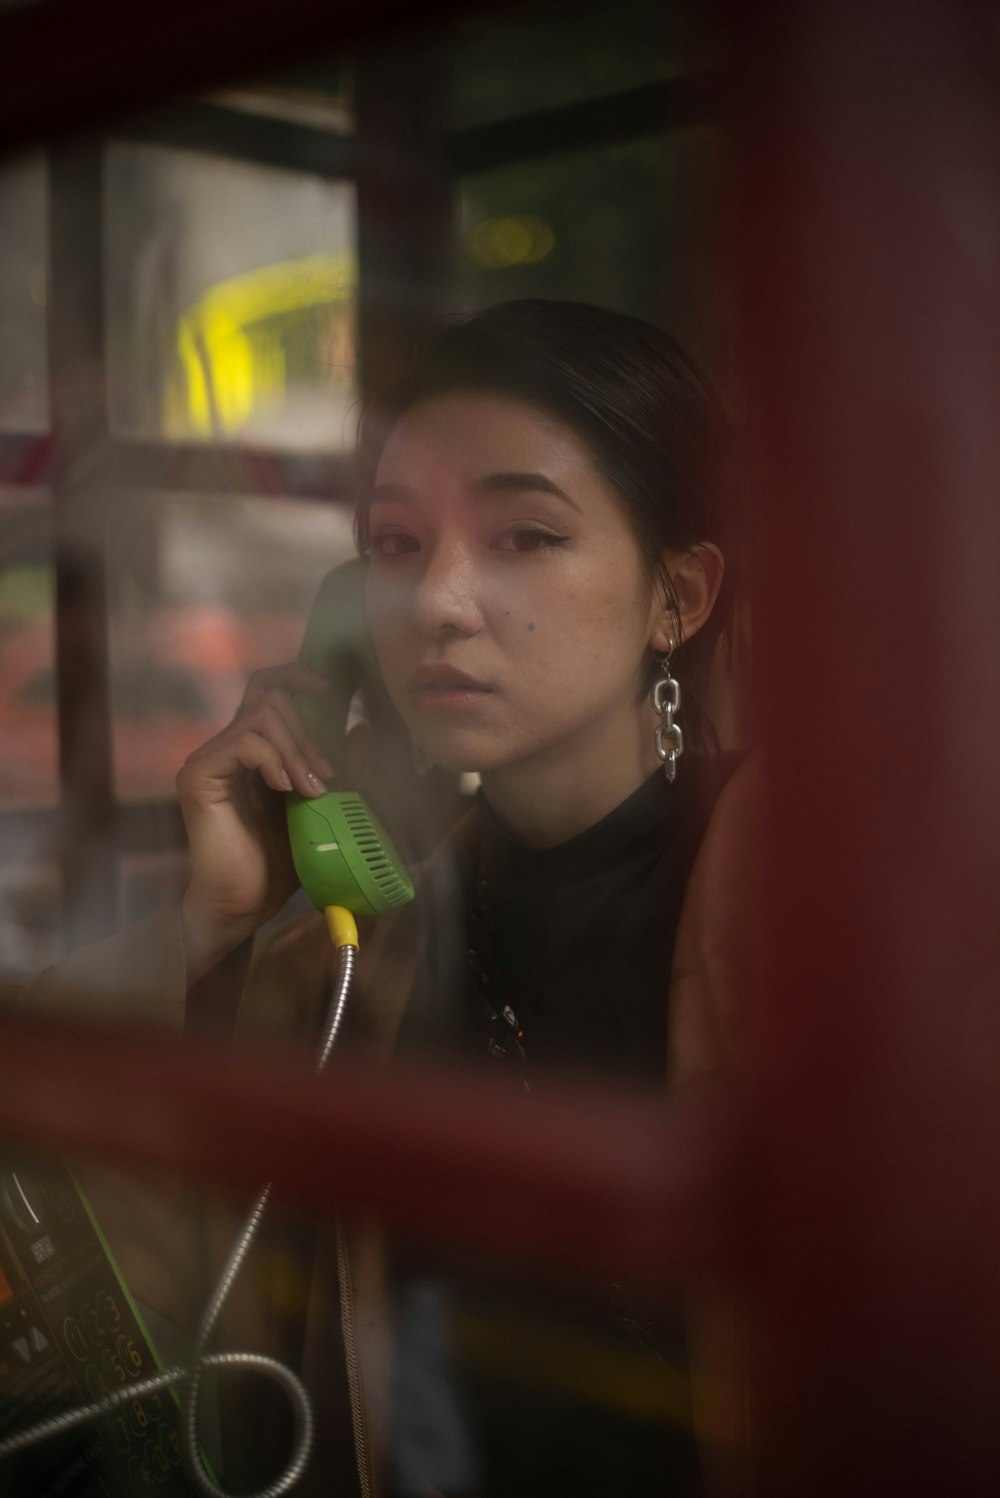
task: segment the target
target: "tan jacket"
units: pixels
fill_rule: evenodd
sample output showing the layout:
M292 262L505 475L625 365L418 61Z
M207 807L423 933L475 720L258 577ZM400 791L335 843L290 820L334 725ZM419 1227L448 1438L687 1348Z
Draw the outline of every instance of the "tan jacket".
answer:
M296 1350L307 1386L324 1392L338 1376L333 1367L335 1317L340 1316L357 1468L363 1498L382 1493L389 1361L383 1291L384 1250L375 1226L357 1224L319 1233L308 1279L272 1240L239 1280L217 1338L218 1346L276 1350L296 1325L301 1339ZM752 761L738 771L719 798L689 880L670 975L668 1078L673 1085L691 1084L729 1067L738 1001L745 984L754 924L752 907L759 810L759 771ZM163 1336L169 1327L193 1329L233 1231L235 1205L179 1188L150 1190L148 1183L92 1169L84 1182L131 1289ZM88 1016L179 1030L185 1021L186 979L177 911L167 908L108 940L73 954L42 975L27 993L30 1005L65 1014L85 1010ZM314 1033L335 960L322 916L309 915L288 923L255 954L244 984L237 1023L238 1038L273 1049L301 1048L301 1037ZM364 931L348 1043L388 1059L424 952L419 899ZM727 1491L734 1487L731 1453L743 1443L747 1421L735 1360L734 1321L726 1307L701 1311L695 1340L707 1369L699 1411ZM448 859L463 860L462 830L429 864L425 878L449 877ZM319 1421L329 1460L316 1463L328 1472L334 1446L344 1448L348 1433L326 1423ZM171 1359L184 1354L183 1338L162 1353ZM339 1309L330 1293L339 1286Z

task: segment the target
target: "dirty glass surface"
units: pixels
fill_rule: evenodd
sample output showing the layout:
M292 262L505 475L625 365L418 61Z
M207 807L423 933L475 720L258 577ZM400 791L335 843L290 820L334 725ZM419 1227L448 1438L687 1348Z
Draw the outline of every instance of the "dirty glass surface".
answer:
M532 5L476 16L458 23L453 44L452 110L456 128L475 127L524 114L569 105L643 86L695 70L714 61L716 49L703 17L686 4L629 0L613 6L590 1L576 5Z
M46 308L48 293L47 263L47 172L43 156L34 154L0 163L0 329L0 432L43 432L48 426L49 416Z
M454 242L456 286L465 306L473 308L525 295L595 302L659 323L711 368L727 363L727 331L720 316L715 207L723 141L718 127L707 124L577 153L556 155L463 177L459 183Z
M312 599L324 574L354 554L351 512L345 506L276 498L158 495L125 498L113 509L108 527L111 675L115 770L118 795L125 800L172 796L175 778L187 755L231 719L253 669L295 659Z

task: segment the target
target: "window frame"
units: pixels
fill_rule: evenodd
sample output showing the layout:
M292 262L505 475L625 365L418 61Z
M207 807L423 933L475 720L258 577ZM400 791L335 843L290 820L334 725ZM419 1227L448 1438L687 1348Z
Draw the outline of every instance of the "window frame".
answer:
M432 32L352 55L355 130L347 135L313 124L255 114L216 99L200 98L110 123L81 137L55 139L47 145L49 432L0 434L0 485L48 489L50 496L56 600L57 728L61 766L57 806L0 808L0 839L9 847L19 832L56 849L62 892L62 939L66 946L116 928L120 909L120 863L127 855L184 849L183 824L174 798L121 803L114 786L107 559L101 539L107 507L120 492L245 495L248 462L272 481L255 496L351 505L355 482L353 461L347 455L124 437L111 431L105 379L91 380L85 404L62 374L82 364L106 371L103 271L105 221L102 202L104 153L111 144L158 145L355 184L357 190L359 379L362 401L379 386L398 346L400 316L418 336L447 304L455 183L469 173L668 133L719 116L718 73L703 70L637 88L453 131L446 118L450 59ZM78 550L82 533L87 537L86 631L80 629ZM99 456L97 471L81 477L78 454ZM81 800L78 774L85 759L87 794ZM80 221L93 229L81 242Z

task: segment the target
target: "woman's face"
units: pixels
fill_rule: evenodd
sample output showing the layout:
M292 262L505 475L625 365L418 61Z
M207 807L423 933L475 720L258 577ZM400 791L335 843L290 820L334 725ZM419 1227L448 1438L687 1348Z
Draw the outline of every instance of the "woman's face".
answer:
M619 495L595 467L586 448L571 428L529 403L498 394L461 393L424 400L404 414L392 431L379 463L370 518L372 552L366 594L376 650L389 694L419 744L434 762L446 768L488 773L558 760L568 767L590 743L613 743L636 724L650 640L663 616Z

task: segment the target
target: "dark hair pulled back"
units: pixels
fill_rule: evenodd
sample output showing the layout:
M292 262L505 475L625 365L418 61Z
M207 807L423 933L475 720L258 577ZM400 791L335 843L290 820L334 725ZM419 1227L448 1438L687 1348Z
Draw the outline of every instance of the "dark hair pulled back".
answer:
M367 408L360 427L359 450L366 480L355 523L359 548L366 552L369 543L367 497L382 448L393 422L418 401L443 394L472 391L512 396L538 406L566 423L584 441L596 466L619 492L651 582L659 586L676 621L679 646L675 659L685 695L685 732L694 747L709 748L715 738L701 711L699 698L720 633L730 626L733 589L732 547L722 485L727 423L721 404L704 375L671 336L635 317L585 303L526 299L499 304L443 328L419 351L396 385ZM727 558L726 578L711 620L689 640L683 640L676 598L663 564L664 550L686 550L705 540L715 542ZM656 661L650 657L649 681L656 674Z

